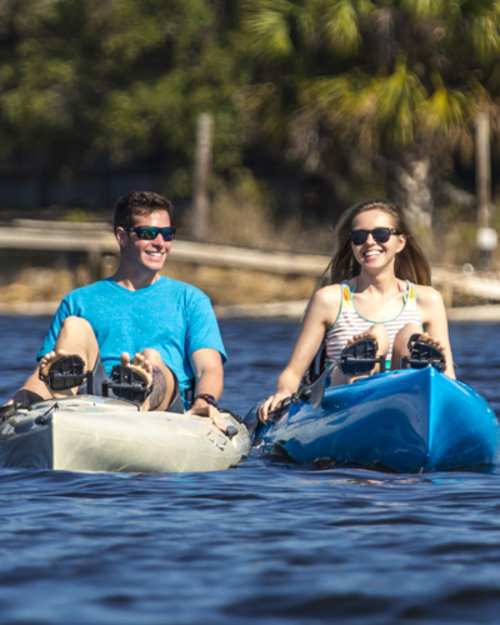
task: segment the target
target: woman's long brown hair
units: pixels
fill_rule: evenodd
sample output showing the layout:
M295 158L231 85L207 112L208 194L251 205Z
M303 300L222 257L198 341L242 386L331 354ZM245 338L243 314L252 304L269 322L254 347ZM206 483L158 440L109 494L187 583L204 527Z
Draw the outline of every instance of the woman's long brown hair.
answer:
M417 284L426 285L431 285L431 275L430 266L422 250L416 241L412 233L407 219L401 207L394 203L381 200L375 200L354 205L343 214L335 230L336 238L336 244L333 256L325 274L330 273L330 283L334 284L357 276L360 272L360 264L355 260L352 250L350 237L354 220L357 215L370 210L380 210L391 216L394 221L394 228L406 237L406 244L403 250L397 254L395 264L395 273L398 278L410 281Z

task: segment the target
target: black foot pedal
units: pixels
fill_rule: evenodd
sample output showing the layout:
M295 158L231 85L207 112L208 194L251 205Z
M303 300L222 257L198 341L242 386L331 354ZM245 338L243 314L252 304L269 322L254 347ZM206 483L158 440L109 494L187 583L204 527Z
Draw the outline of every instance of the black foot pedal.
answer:
M112 370L110 380L106 380L103 384L103 396L107 397L111 388L115 396L135 403L142 404L151 392L153 386L147 387L144 377L129 367L121 365L116 365Z
M419 369L430 365L442 373L446 367L445 357L441 350L432 345L427 342L420 339L421 334L415 334L410 337L408 344L410 352L410 356L402 359L402 364L403 368L412 368Z
M339 366L342 372L347 375L358 375L370 373L378 362L381 367L381 371L385 371L385 360L382 356L377 358L377 343L375 339L367 338L358 341L349 346L345 347L340 357Z
M43 379L53 391L61 391L70 389L81 385L89 375L85 371L85 364L81 357L77 355L71 355L58 358L50 367L47 376Z

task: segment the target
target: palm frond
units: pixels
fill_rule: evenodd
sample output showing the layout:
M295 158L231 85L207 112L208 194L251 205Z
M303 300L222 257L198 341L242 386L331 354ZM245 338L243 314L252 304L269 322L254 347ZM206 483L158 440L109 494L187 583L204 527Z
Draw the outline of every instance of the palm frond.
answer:
M302 102L304 106L320 111L325 117L342 122L342 126L364 118L372 116L376 109L376 102L373 91L369 87L369 78L360 72L353 72L332 77L321 78L310 81L306 81L299 85L302 95Z
M357 3L351 0L338 0L326 3L323 21L323 29L327 41L330 47L335 50L344 55L348 55L357 52L361 43L361 36Z
M480 61L485 62L497 58L500 54L500 3L497 1L491 9L471 18L470 30L470 34L473 47Z
M294 10L294 5L286 0L261 0L256 2L247 2L247 9L244 21L244 28L247 35L250 50L259 55L271 58L281 58L289 56L293 51L293 43L291 39L288 23L289 16Z
M377 95L377 102L378 106L377 115L382 130L387 136L390 141L398 145L407 145L415 139L416 112L426 97L425 90L419 78L408 66L405 60L399 60L392 75L374 78L373 87Z
M434 18L457 13L459 10L459 0L404 0L401 4L402 8L406 10L406 12L419 18Z
M300 6L296 5L294 8L293 14L297 28L302 40L305 42L306 46L315 46L317 42L318 25L318 21L317 17L318 13L318 6L321 0L309 0L306 4L306 6Z
M445 136L451 136L461 133L468 125L474 104L464 91L448 89L443 85L436 89L433 93L421 106L419 112L419 117L423 126L430 130L434 134L439 134Z

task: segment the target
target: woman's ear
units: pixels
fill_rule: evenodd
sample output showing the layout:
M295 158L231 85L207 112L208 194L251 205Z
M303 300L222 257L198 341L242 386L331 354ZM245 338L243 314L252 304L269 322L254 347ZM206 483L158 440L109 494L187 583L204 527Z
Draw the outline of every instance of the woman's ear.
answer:
M407 242L407 238L406 235L402 234L401 234L399 235L398 236L398 243L397 252L395 253L400 253L405 247Z

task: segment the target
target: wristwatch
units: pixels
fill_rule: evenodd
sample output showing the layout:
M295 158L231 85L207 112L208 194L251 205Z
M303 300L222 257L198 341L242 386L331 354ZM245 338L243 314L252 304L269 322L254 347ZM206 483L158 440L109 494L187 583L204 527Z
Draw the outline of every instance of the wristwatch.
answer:
M208 404L216 408L219 408L218 403L216 399L213 395L206 393L203 393L196 395L193 400L193 404L195 403L197 399L202 399Z

